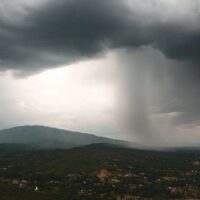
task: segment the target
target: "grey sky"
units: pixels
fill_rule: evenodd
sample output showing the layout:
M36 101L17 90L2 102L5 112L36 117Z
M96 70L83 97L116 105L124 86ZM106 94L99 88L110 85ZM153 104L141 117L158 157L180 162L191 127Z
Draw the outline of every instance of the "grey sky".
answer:
M37 123L54 126L91 132L96 132L101 135L136 140L146 143L165 144L169 145L173 143L179 144L194 143L200 138L199 134L200 110L198 106L200 99L199 91L200 83L200 52L199 48L200 38L200 0L189 1L167 0L127 0L123 1L117 0L55 0L31 1L17 0L10 2L2 0L0 7L0 54L1 86L0 113L4 116L0 121L1 128L15 125ZM41 98L40 102L32 93L38 93ZM73 126L68 124L73 120ZM62 76L57 77L57 73ZM44 93L48 93L45 97Z

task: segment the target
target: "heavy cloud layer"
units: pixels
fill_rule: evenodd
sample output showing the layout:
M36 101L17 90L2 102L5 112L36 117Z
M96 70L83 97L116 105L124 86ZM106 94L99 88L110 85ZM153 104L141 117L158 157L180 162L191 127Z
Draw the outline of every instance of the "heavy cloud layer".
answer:
M200 41L200 26L198 25L199 13L199 1L193 1L191 4L184 1L183 5L176 5L175 10L172 4L163 1L147 0L141 3L139 0L132 1L106 0L99 1L89 0L47 0L40 3L29 3L29 6L23 1L3 2L1 6L0 35L0 69L15 69L24 71L35 71L66 64L98 55L106 50L116 48L133 48L145 45L150 45L162 51L168 58L182 60L197 65L199 64L199 50L198 45ZM181 7L186 10L181 12Z

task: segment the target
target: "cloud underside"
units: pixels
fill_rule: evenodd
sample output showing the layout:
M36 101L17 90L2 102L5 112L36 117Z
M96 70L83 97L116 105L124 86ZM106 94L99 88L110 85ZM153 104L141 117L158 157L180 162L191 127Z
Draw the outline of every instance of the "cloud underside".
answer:
M159 112L166 113L176 112L180 113L173 121L175 125L184 124L199 123L200 117L200 111L197 105L200 101L199 89L200 85L200 52L199 48L200 40L200 27L198 23L200 17L199 10L199 2L194 0L192 4L184 1L184 5L175 4L180 7L183 6L189 7L186 13L180 8L175 9L173 13L167 13L169 8L159 4L158 0L152 0L141 2L137 0L132 1L108 0L95 1L93 0L47 0L36 6L26 5L21 2L19 10L14 10L15 4L4 2L0 8L8 11L0 14L0 70L14 70L26 73L36 73L42 70L68 64L75 62L100 56L104 52L115 49L125 49L134 50L142 47L150 47L154 51L158 51L165 57L167 64L169 59L177 64L168 64L166 67L161 61L161 66L153 66L153 71L158 75L163 75L164 79L160 78L160 81L155 83L163 85L159 87L164 91L160 103ZM137 83L143 84L142 79L146 69L143 65L142 69L137 69L133 72L139 73ZM141 107L146 103L141 101L144 92L142 88L135 88L136 93L140 91L141 98L136 99ZM129 86L134 82L128 81L128 94L134 93ZM146 113L139 111L141 117L140 124ZM125 79L133 80L129 73ZM132 101L131 95L127 95L129 100ZM160 59L155 57L152 59Z
M54 1L51 0L42 2L39 6L33 7L20 5L25 12L9 11L14 5L8 3L4 3L1 9L8 9L7 14L1 14L0 27L0 69L12 69L32 71L37 71L42 69L66 64L98 55L108 49L121 48L135 48L146 45L150 45L154 48L158 49L166 56L171 59L175 59L191 63L198 66L200 54L199 50L200 36L200 31L199 27L195 27L189 28L183 25L176 20L171 19L163 21L155 20L149 20L153 17L144 11L130 8L124 2L116 0L104 0L100 1L86 0L62 0ZM135 0L135 7L139 6L137 0ZM157 2L155 0L151 3Z

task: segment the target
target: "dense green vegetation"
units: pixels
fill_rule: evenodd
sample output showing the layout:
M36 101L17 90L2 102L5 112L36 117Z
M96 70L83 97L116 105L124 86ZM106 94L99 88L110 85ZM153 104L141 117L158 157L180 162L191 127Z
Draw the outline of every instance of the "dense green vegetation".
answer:
M16 150L0 148L0 200L26 200L24 199L37 200L92 200L99 199L106 200L127 199L129 194L129 199L200 199L200 152L196 151L175 151L171 152L145 151L124 148L103 144L95 144L89 146L67 150L54 150L32 151L34 150L25 151L21 149L17 151ZM37 185L39 191L34 191Z

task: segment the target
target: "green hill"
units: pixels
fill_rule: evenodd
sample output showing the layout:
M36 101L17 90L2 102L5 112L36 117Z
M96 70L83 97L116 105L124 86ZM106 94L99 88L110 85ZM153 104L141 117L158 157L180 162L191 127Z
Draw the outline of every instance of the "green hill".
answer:
M21 127L16 127L8 129L2 130L0 130L0 143L9 144L9 143L13 144L22 144L30 146L31 148L46 149L66 149L81 146L97 143L108 143L122 146L127 145L135 145L139 147L141 145L132 144L124 141L116 140L108 138L95 136L95 135L77 132L70 131L42 126L19 126Z

